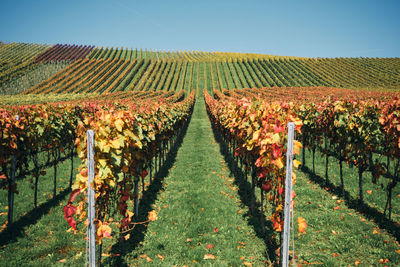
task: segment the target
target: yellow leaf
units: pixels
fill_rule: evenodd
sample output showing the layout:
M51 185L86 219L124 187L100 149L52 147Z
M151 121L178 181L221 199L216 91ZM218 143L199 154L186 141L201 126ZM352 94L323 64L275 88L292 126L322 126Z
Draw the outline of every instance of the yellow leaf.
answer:
M120 141L117 139L115 139L111 142L111 146L116 149L119 149L120 147Z
M251 267L252 265L253 264L248 262L244 262L242 263L246 266L250 266Z
M297 154L300 155L300 148L302 148L303 147L301 143L296 140L293 140L293 154Z
M205 254L203 259L208 260L214 260L215 258L215 256L211 254Z
M105 159L99 159L98 161L102 167L105 167L107 164L107 160Z
M130 220L134 214L134 213L128 210L126 212L129 218Z
M124 121L121 119L117 119L114 123L118 131L121 132L124 124Z
M275 133L272 137L271 140L272 138L272 143L279 143L280 141L280 137L279 133Z
M274 163L279 169L283 168L284 166L283 162L281 158L279 158L275 160Z
M253 133L253 138L252 136L253 141L254 141L258 140L260 136L260 132L262 131L258 130Z
M301 163L301 162L295 159L293 161L293 165L295 168L299 168L298 167Z

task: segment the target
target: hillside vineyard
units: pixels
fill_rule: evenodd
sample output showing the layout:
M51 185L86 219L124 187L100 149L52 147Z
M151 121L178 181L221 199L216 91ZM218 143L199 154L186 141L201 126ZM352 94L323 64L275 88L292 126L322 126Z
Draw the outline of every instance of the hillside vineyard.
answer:
M58 44L53 46L32 44L11 43L0 45L0 86L3 92L10 94L22 92L39 94L54 93L109 93L119 91L142 90L170 90L179 91L183 89L189 91L193 89L200 90L205 88L211 93L212 89L231 89L273 87L306 87L317 86L347 88L395 88L400 86L400 58L306 58L237 53L184 51L176 52L164 52L138 49L106 48L94 48L93 46L63 45ZM43 73L43 79L34 86L28 88L21 83L21 88L15 80L22 79L39 68L44 64L61 64L65 64L64 69L56 69L52 76L48 77Z

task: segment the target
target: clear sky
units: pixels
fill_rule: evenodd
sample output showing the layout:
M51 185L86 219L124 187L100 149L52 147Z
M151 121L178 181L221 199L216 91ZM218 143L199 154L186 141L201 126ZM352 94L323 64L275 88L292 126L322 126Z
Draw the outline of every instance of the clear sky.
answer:
M278 0L271 1L253 0L200 0L158 1L148 0L86 1L82 0L50 1L32 0L28 1L12 0L0 0L0 41L12 42L90 44L101 46L140 48L150 48L154 50L182 50L243 52L293 56L318 57L400 57L400 1L370 0Z

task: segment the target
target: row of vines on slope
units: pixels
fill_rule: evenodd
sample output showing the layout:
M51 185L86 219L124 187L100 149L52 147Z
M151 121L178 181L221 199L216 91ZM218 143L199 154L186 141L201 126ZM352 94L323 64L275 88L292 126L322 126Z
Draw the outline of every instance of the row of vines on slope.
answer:
M296 133L300 133L302 122L295 113L294 105L290 103L276 101L272 102L267 100L263 101L252 101L247 98L238 99L230 98L226 98L220 93L217 99L210 96L206 90L204 92L207 110L213 125L221 135L225 143L227 143L235 156L240 159L245 166L246 173L251 172L252 182L251 207L253 212L255 207L255 186L261 187L261 200L267 199L270 204L272 214L270 217L273 227L276 231L281 232L283 228L283 214L285 173L284 162L286 162L286 157L285 153L287 140L287 126L288 122L295 122ZM300 154L301 143L295 140L294 143L294 154ZM261 203L262 223L264 225L264 207ZM299 164L299 162L295 159L294 164L296 168ZM293 183L297 177L293 173Z
M170 106L184 98L184 91L175 94L164 91L149 91L147 92L123 92L100 95L60 95L54 95L53 103L47 103L52 99L42 95L38 95L31 101L46 102L45 104L27 105L9 105L22 102L16 98L26 98L26 96L13 96L15 102L10 103L10 99L4 99L5 103L0 103L0 112L1 116L0 125L0 167L1 187L9 191L9 197L17 191L17 184L14 179L17 172L21 178L30 176L33 189L33 206L37 207L37 193L39 178L48 166L54 166L54 179L53 198L56 198L57 180L57 164L63 160L71 158L71 167L70 186L72 186L73 158L75 151L74 143L77 136L77 127L82 120L96 110L114 108L123 109L123 105L127 106L133 103L147 105L154 103ZM9 202L9 223L12 223L12 202Z
M88 183L86 154L87 148L86 144L87 140L86 131L92 128L95 132L95 178L93 184L96 195L96 214L97 240L101 243L102 238L110 236L112 230L110 226L115 225L122 232L126 233L130 231L132 218L138 211L138 188L140 180L144 183L144 179L152 169L151 163L154 157L161 153L189 118L194 104L194 92L182 102L182 96L178 95L174 98L155 98L140 102L129 100L122 102L118 101L104 106L91 102L92 111L83 113L83 120L78 122L76 144L82 163L79 169L80 171L76 178L68 205L64 209L65 217L71 227L76 230L80 222L86 221L86 214L83 209L85 201L83 196ZM80 192L82 193L78 206L73 206L72 202ZM75 217L79 218L77 224ZM134 206L130 207L133 201Z
M316 150L320 150L326 156L325 183L329 185L328 168L329 157L334 157L338 159L339 163L341 189L343 196L345 182L342 170L342 163L346 161L348 165L356 167L358 171L359 197L360 204L364 204L363 187L363 174L367 171L371 171L373 183L377 182L379 177L383 175L389 180L386 187L387 200L383 213L388 212L389 219L391 219L392 204L392 193L399 180L400 168L400 94L395 92L360 91L345 89L317 87L319 88L267 88L248 90L239 90L225 91L217 94L230 99L251 99L258 101L266 99L294 102L294 112L303 124L301 138L303 145L311 151L313 156L312 171L315 175L315 166L314 162ZM302 161L305 165L305 150L303 149Z

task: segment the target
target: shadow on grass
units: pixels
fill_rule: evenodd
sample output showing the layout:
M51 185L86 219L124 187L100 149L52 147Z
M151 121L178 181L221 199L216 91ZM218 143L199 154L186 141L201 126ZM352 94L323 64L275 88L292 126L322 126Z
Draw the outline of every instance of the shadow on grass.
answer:
M68 188L62 191L58 194L57 194L55 198L50 199L44 203L33 209L15 221L3 231L0 234L0 246L1 246L17 241L17 238L25 236L25 232L24 228L30 225L35 224L40 220L42 216L48 214L51 208L56 206L72 191Z
M152 206L156 201L160 191L164 190L163 185L163 181L169 174L170 169L172 168L176 160L177 153L182 144L184 136L186 135L187 129L191 119L191 115L190 117L183 127L170 151L166 154L166 159L159 170L154 176L152 183L147 188L140 201L138 218L134 221L141 222L146 221L149 212L153 210ZM125 261L124 257L137 248L139 244L143 241L147 230L147 225L138 224L130 234L130 239L122 241L113 245L111 249L111 254L115 254L120 256L105 258L102 264L109 266L129 266ZM140 255L134 255L135 258Z
M250 212L251 208L251 176L247 182L246 175L235 159L230 151L228 145L224 141L222 137L219 132L212 123L211 123L214 136L220 147L220 151L228 165L230 171L230 175L233 175L235 179L234 184L239 188L238 192L242 203L248 207ZM265 257L272 262L277 262L276 254L275 250L279 247L274 237L276 233L273 229L272 225L267 219L265 222L265 233L263 233L261 222L262 215L260 209L261 205L257 202L254 214L246 213L242 215L254 229L258 238L262 239L266 245L267 249Z
M384 214L377 209L368 205L367 203L360 204L358 198L352 197L348 191L344 190L344 196L342 193L342 188L336 185L329 181L327 185L325 178L318 175L314 175L311 169L306 166L302 166L301 171L307 175L311 181L319 185L322 189L326 190L326 187L328 187L330 192L336 196L343 197L347 206L348 207L355 210L359 212L368 219L373 221L382 229L386 229L391 235L395 237L398 242L400 242L400 224L388 219Z

